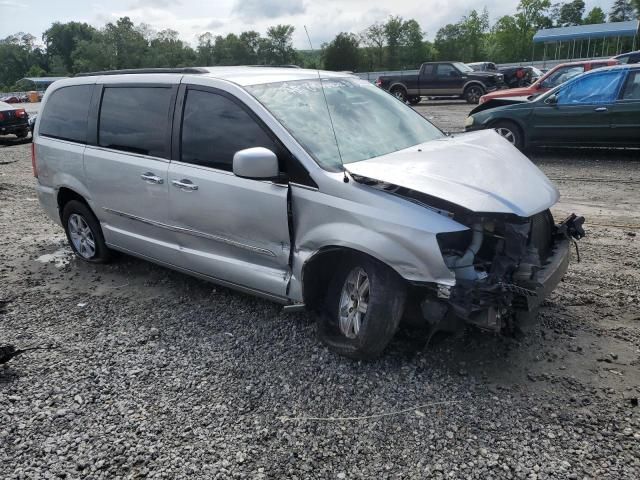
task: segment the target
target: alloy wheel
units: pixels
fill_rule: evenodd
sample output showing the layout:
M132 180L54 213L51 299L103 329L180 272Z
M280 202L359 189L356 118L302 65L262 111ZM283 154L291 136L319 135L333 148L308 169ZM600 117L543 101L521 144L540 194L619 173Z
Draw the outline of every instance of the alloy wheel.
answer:
M75 249L80 256L86 259L90 259L94 257L96 253L96 244L94 235L85 219L80 214L75 213L69 216L68 225L69 235Z
M394 89L393 96L396 98L404 102L405 100L405 96L403 91L399 89L395 90Z
M514 134L510 129L504 127L500 127L495 129L498 134L500 135L512 144L515 145L516 143L516 138Z
M370 290L369 285L369 278L364 269L360 267L356 267L347 275L342 289L339 306L339 327L342 334L348 338L352 339L357 337L364 320L368 307Z
M474 86L469 88L467 95L467 100L472 103L478 103L481 96L482 96L483 92L480 88L481 87Z

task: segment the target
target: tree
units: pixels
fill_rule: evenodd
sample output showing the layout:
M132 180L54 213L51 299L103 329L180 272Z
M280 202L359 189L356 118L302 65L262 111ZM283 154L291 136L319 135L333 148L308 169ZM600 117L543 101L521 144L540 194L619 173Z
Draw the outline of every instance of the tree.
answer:
M282 65L295 63L297 59L296 50L293 48L292 37L295 27L291 25L284 25L280 24L269 28L267 31L267 38L260 42L260 53L265 63L272 65Z
M361 43L365 44L367 48L371 50L373 54L371 58L375 61L370 62L372 67L380 68L383 66L384 50L386 38L383 24L378 22L368 27L364 32L360 34Z
M498 53L494 60L501 62L523 61L531 56L533 36L538 29L551 27L553 23L549 16L550 0L521 0L515 15L501 17L494 26L491 37L496 42L492 49Z
M586 15L583 20L583 24L598 24L606 22L606 15L602 8L598 7L594 7Z
M460 27L464 49L463 49L461 59L466 62L476 61L481 60L483 55L482 48L484 44L484 38L489 26L489 16L488 12L485 8L481 15L476 10L472 10L468 16L463 17Z
M579 25L583 23L583 16L585 8L585 4L583 0L575 0L561 4L557 4L553 5L554 14L552 16L556 21L556 26L566 26Z
M387 46L388 59L387 64L389 68L394 69L398 67L399 63L399 49L401 44L403 32L403 22L402 17L396 16L391 16L384 25L384 33Z
M631 0L615 0L609 13L609 22L621 22L631 20L637 17L634 11L634 7Z
M454 24L448 24L438 30L435 38L434 45L438 53L438 58L442 60L453 60L458 58L458 54L463 47L463 34L461 25L458 23Z
M431 55L430 49L428 49L423 40L424 34L418 22L414 18L404 22L402 26L401 49L401 59L403 68L413 68L417 67L422 63L430 59Z
M89 41L94 37L96 30L86 23L74 22L63 23L55 22L52 26L43 33L42 38L45 43L48 57L58 56L61 60L67 72L73 72L73 52L81 41Z
M40 73L47 68L47 60L45 55L40 48L35 46L35 36L20 32L0 40L0 86L12 87L18 80L26 76L39 76Z
M351 33L341 32L330 43L323 46L322 57L325 69L339 71L357 71L361 59L359 47L359 41L357 36Z
M214 50L214 36L209 32L201 34L198 38L198 46L196 50L197 54L197 61L199 65L207 66L214 65L214 59L215 55Z
M144 59L148 46L147 42L143 36L137 29L129 17L121 17L115 23L108 23L103 32L106 43L110 45L113 53L113 57L111 61L112 67L116 69L137 68L143 65Z

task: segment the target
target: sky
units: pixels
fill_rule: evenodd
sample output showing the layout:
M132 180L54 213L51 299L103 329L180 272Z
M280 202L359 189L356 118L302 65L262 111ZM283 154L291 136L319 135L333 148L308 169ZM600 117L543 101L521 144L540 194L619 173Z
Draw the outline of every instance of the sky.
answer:
M492 24L500 16L515 13L518 0L236 0L106 0L99 2L92 0L0 0L0 39L20 31L31 33L40 39L43 31L56 21L62 22L75 21L86 22L98 28L122 16L129 16L136 24L144 22L156 30L170 28L179 32L181 39L195 46L199 34L209 31L215 35L254 30L264 34L269 26L280 23L291 24L297 28L293 38L295 48L308 49L309 44L304 33L304 25L308 27L313 47L316 49L342 31L359 32L376 21L383 21L390 15L398 15L404 18L415 18L420 24L428 39L433 39L438 29L446 24L455 22L472 9L481 10L487 6ZM607 13L613 0L586 0L587 11L594 6L601 6Z

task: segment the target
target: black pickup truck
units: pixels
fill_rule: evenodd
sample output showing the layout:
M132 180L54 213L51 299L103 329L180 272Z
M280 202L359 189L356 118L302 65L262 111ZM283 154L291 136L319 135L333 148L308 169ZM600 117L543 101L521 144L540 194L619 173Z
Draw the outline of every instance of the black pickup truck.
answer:
M435 97L447 97L456 96L466 99L468 103L478 103L480 97L486 93L504 87L504 79L502 74L490 72L476 72L465 64L458 62L430 62L422 64L420 70L416 73L401 73L396 75L382 76L376 80L376 86L387 90L402 101L408 101L412 104L417 104L422 96Z

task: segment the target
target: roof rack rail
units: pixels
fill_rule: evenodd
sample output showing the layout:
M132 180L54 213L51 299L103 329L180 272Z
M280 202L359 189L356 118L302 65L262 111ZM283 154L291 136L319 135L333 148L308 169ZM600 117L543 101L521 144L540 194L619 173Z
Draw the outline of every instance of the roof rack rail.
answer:
M114 70L90 72L79 73L75 75L76 77L93 76L120 75L123 74L169 74L173 73L192 74L198 74L209 73L208 69L200 67L184 67L180 68L150 68L130 69Z

